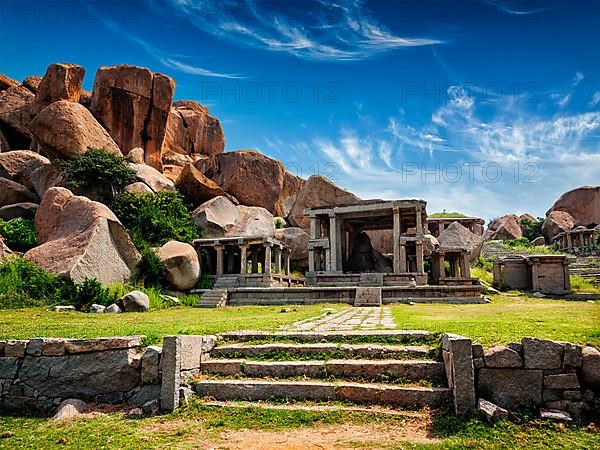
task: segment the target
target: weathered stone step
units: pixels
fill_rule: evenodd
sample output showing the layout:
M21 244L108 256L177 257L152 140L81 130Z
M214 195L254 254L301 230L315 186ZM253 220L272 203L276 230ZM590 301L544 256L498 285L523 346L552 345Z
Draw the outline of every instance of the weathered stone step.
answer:
M215 308L225 306L227 302L228 296L228 291L225 289L214 289L204 292L201 296L197 306L203 308Z
M346 341L357 342L383 342L388 341L396 343L401 342L430 342L437 339L437 336L433 333L421 330L361 330L351 331L307 332L271 332L256 330L243 330L222 333L219 337L227 341L232 341L243 342L269 340L270 341L284 340L289 340L301 342L342 342Z
M390 385L358 383L334 383L314 381L306 382L277 382L261 380L203 380L192 383L194 390L199 396L212 398L218 401L238 400L257 401L264 401L280 399L323 401L345 401L355 403L389 405L406 408L439 407L444 406L451 398L451 391L447 388L435 388L394 386Z
M350 380L357 379L376 382L383 381L407 383L414 382L427 381L438 385L445 384L445 374L442 362L422 360L339 360L317 361L256 361L220 359L201 362L201 372L205 374L234 377L241 376L260 378L292 378L296 377L321 378L331 377L337 379Z
M346 358L381 359L426 359L431 357L434 352L433 348L424 345L418 346L363 344L347 344L325 343L301 344L277 343L251 345L247 344L241 344L219 345L211 351L211 358L241 359L250 358L277 359L282 360L295 359L305 357L312 359L320 359L335 358L342 359Z

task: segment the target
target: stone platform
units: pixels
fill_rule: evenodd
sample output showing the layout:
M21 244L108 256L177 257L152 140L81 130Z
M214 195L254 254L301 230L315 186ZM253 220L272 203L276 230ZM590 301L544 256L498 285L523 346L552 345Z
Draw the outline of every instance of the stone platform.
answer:
M356 302L358 286L352 287L310 287L288 288L237 288L228 290L228 300L227 305L233 306L252 305L278 305L301 304L334 303L346 303L353 306ZM381 304L408 303L436 303L459 304L481 304L486 302L481 295L481 286L477 285L461 286L387 286L381 287Z

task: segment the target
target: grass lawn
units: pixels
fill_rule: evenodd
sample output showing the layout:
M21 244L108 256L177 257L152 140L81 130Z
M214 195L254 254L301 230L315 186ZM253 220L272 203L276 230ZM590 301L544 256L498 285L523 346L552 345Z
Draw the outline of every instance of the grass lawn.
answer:
M318 411L228 407L224 408L204 406L194 400L191 405L168 415L136 419L129 418L120 413L110 413L84 417L71 421L57 421L41 418L0 416L0 449L18 448L23 449L106 449L174 448L181 449L204 448L257 448L266 449L285 448L294 449L333 448L407 448L430 449L467 448L490 449L513 448L584 449L599 448L600 434L594 425L586 427L539 422L519 423L502 423L490 426L477 419L465 420L445 415L434 415L425 411L388 416L378 412L352 412L341 410Z
M475 342L488 345L518 341L523 337L530 336L583 344L588 343L600 347L600 301L595 303L542 299L531 297L512 297L501 295L492 295L492 303L483 305L447 305L427 304L401 305L391 306L398 328L418 328L436 332L452 332L470 337Z
M292 306L290 312L283 312L281 307L267 307L251 306L214 309L201 309L189 307L178 307L138 314L99 315L76 312L59 313L43 308L0 311L0 339L42 337L69 337L74 338L119 335L147 335L149 344L159 342L162 336L172 334L209 334L240 329L253 329L274 330L279 326L319 315L327 308L340 309L347 305L328 305ZM526 297L512 297L495 295L491 304L475 305L451 305L431 304L395 305L391 307L398 329L422 329L437 332L453 332L471 337L474 341L487 345L517 341L526 335L600 346L600 303L564 301Z

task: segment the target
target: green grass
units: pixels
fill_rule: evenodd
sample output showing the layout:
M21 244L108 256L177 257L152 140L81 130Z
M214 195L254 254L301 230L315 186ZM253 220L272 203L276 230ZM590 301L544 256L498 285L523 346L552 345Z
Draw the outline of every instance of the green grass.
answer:
M599 285L588 279L585 279L579 276L571 276L571 289L577 292L586 293L593 293L600 294L600 285Z
M433 218L464 218L469 217L459 212L439 212L437 213L429 214L428 217Z
M164 335L185 334L210 334L243 329L257 329L273 331L280 326L302 320L322 314L325 308L341 308L346 305L311 305L305 306L291 307L291 311L283 313L281 306L256 306L230 307L214 309L203 309L183 306L151 311L144 313L131 313L114 315L108 314L93 314L78 312L57 313L47 308L32 308L0 311L0 339L16 338L51 337L83 338L122 335L146 335L149 343L159 342Z
M529 254L535 254L561 255L565 254L556 250L551 246L546 245L544 246L535 246L530 243L525 237L517 240L502 241L501 245L503 247L512 250L521 252L525 252Z
M318 428L354 425L371 432L376 440L360 442L345 434L339 444L344 448L380 448L461 449L465 448L496 449L510 448L519 449L541 448L548 449L590 449L600 447L600 434L591 427L557 424L542 421L513 423L503 422L490 426L477 419L462 419L441 414L432 416L422 427L420 434L433 442L429 443L410 442L410 437L401 442L387 436L388 432L400 431L406 426L419 427L418 421L423 419L400 414L392 416L374 412L354 412L342 410L310 410L268 409L252 407L212 407L193 401L191 405L167 415L137 419L128 418L117 412L92 418L82 418L71 421L55 421L43 418L0 416L0 449L107 449L174 448L181 449L204 448L242 448L243 442L229 442L227 433L246 430L250 433L267 432L279 432L275 439L269 434L271 441L261 441L265 448L283 448L287 437L282 433L288 430L303 430L308 434L318 432Z
M392 312L399 328L412 329L421 329L437 332L452 332L470 337L476 342L487 345L520 341L521 337L530 336L600 346L600 302L579 302L545 299L514 297L503 295L491 295L492 303L483 305L448 305L430 304L396 305L392 306Z

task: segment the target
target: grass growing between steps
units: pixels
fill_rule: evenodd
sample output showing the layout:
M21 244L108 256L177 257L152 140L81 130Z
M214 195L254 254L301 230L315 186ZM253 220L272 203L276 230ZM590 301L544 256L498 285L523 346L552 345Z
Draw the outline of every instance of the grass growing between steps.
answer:
M429 304L399 305L391 306L393 315L399 329L421 329L434 332L449 332L468 336L475 342L489 346L514 341L520 341L522 337L528 336L600 346L600 302L578 302L515 296L491 295L492 303L481 305L451 305Z
M427 411L389 415L381 411L361 412L342 410L319 410L317 405L312 409L271 409L252 407L208 407L195 400L191 405L172 414L138 419L129 418L120 413L101 414L94 416L85 416L72 421L55 421L44 418L0 416L0 449L95 449L99 448L124 450L146 448L170 448L181 449L204 448L380 448L457 449L468 448L491 449L511 448L518 449L542 448L547 449L590 449L600 447L600 434L598 428L540 422L502 423L490 426L477 419L461 419L442 414L433 414Z
M326 308L341 309L347 305L307 305L309 306L289 307L289 312L282 312L282 306L252 306L205 309L189 307L176 307L143 313L109 314L94 314L79 312L55 312L47 308L32 308L0 311L0 339L23 339L35 337L89 338L94 337L126 335L147 335L146 344L159 343L164 335L185 334L212 334L243 329L259 329L267 331L274 331L280 326L319 315Z

